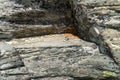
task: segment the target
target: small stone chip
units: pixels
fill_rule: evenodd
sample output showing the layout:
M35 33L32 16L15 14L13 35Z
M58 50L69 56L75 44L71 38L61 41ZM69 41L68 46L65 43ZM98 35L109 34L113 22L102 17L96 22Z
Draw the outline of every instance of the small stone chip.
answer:
M94 37L98 37L100 34L99 30L95 27L91 27L89 31Z

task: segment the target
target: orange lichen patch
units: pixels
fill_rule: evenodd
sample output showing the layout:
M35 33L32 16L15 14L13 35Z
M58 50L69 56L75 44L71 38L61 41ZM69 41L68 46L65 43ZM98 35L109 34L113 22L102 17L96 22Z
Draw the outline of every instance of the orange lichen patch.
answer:
M71 38L78 38L78 36L76 36L70 33L69 33L62 34L66 37Z

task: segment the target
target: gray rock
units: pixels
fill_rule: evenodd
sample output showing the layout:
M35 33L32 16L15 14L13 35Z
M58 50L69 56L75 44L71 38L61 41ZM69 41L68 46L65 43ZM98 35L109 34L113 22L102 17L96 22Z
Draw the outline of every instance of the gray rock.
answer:
M0 43L0 56L7 55L9 54L10 55L14 53L15 52L15 48L12 48L14 47L10 45L5 43Z
M10 45L5 43L0 43L0 70L10 69L13 68L21 66L23 66L23 63L20 58L18 54L17 56L18 53L13 46Z
M119 62L120 57L119 56L120 56L119 51L120 50L119 45L119 37L120 39L119 32L119 28L120 30L119 23L120 23L119 16L120 15L118 10L119 8L120 1L118 0L108 0L110 1L104 0L100 0L102 1L96 0L86 0L80 1L76 0L72 0L71 5L74 5L74 7L72 8L75 13L75 16L74 14L76 21L77 19L79 31L83 39L84 39L94 42L98 44L100 48L100 51L104 54L106 54L111 57L114 61L120 65ZM103 29L98 30L97 31L97 27L101 27ZM111 40L115 38L118 40ZM115 56L116 54L117 56Z
M22 79L44 80L54 79L67 80L71 79L76 80L77 77L79 79L84 78L82 79L88 78L88 80L91 78L97 78L114 77L118 77L119 75L119 66L115 64L113 60L106 55L100 53L99 50L98 46L93 43L87 42L82 40L77 37L70 34L60 34L56 35L51 35L47 36L35 37L19 39L15 39L6 43L13 45L19 52L20 57L24 63L24 64L23 68L18 69L18 67L17 67L14 69L8 69L1 72L4 76L2 76L3 78L6 74L7 75L9 76L5 78L7 79L12 78L13 80L15 79L19 79L20 76L23 75ZM66 42L65 37L69 38L69 40L67 40ZM16 77L17 73L19 77L18 78ZM12 74L13 76L9 75Z
M120 52L119 37L120 39L119 28L119 13L120 1L118 0L79 0L39 0L41 1L35 0L0 0L0 38L18 38L22 39L14 39L0 44L0 49L1 53L0 58L0 80L57 80L85 80L104 79L110 77L111 80L119 80L120 76ZM73 22L78 30L80 34L80 38L94 42L93 43L81 40L77 37L70 34L55 34L58 33L73 33L76 31L73 27ZM52 35L42 36L40 35L54 34L56 35ZM25 38L21 38L22 37L27 37ZM37 36L39 37L32 37ZM69 4L70 1L70 6Z
M71 13L70 9L66 9L66 7L60 8L61 9L66 10L64 11L56 10L57 8L49 8L49 10L45 8L41 8L39 4L41 1L31 0L18 0L20 1L14 0L2 0L0 3L1 6L0 11L1 12L0 17L0 30L3 30L0 33L0 38L4 39L8 38L6 39L18 38L25 37L38 36L52 34L61 33L65 33L69 32L74 33L72 31L74 31L75 30L72 25L71 23L72 23L70 17L71 19ZM43 1L41 2L45 2L43 7L47 5L51 4L51 1L41 0ZM58 1L56 0L55 0L54 3ZM7 33L9 33L8 37L7 34ZM37 7L38 5L38 8L34 8ZM59 3L62 4L64 3Z
M111 29L108 29L104 30L101 34L103 35L104 41L104 42L108 44L109 48L109 50L110 50L112 54L114 59L116 60L119 65L120 65L120 53L119 55L120 51L120 32L116 30Z
M62 76L64 77L60 76L62 77L51 77L40 79L31 79L34 80L74 80L74 79L70 77L66 77Z

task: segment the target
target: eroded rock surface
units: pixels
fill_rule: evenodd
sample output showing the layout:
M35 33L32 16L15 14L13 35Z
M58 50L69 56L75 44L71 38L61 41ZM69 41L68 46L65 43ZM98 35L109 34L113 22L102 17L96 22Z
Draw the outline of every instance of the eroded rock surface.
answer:
M12 46L8 44L4 43L0 43L0 75L2 70L10 69L23 66L24 65L20 57L19 56L19 52L15 50L16 49Z
M5 38L9 39L14 38L28 37L33 36L47 35L49 34L64 33L71 32L71 33L75 32L75 30L72 24L71 13L70 9L63 3L58 3L64 6L60 7L54 6L51 5L50 7L51 1L47 1L43 0L44 1L38 1L38 2L35 0L36 1L30 0L19 0L21 1L13 0L3 0L1 1L0 2L1 7L0 10L0 32L0 38ZM55 0L54 3L55 4L57 0ZM42 5L39 5L40 4Z
M96 78L101 79L107 77L118 77L119 75L119 66L115 64L113 60L106 55L100 53L97 45L93 44L95 43L86 42L82 40L77 37L70 34L62 34L60 35L53 35L38 37L40 38L36 37L27 38L17 39L7 42L6 43L15 47L18 52L19 50L19 54L18 54L22 60L22 62L23 64L24 62L24 66L19 66L12 69L8 69L0 71L1 75L1 79L13 80L18 79L22 76L21 80L44 80L44 79L47 80L52 79L52 80L56 79L61 80L74 80L82 78L84 79L88 77L89 79L92 78ZM16 60L16 62L13 61L13 63L17 64L22 63L17 60L13 57L11 58L6 58L10 61L15 59ZM5 61L4 59L1 60Z
M101 52L106 54L110 56L119 66L120 64L119 65L120 60L120 54L119 49L120 51L119 42L120 34L119 29L120 29L119 25L120 21L119 18L120 12L119 14L120 1L118 0L100 0L102 1L96 0L82 0L84 1L78 0L72 0L71 3L72 6L73 4L73 13L75 14L75 18L77 22L78 26L78 31L79 31L82 38L89 41L92 41L98 44Z
M120 78L120 34L119 29L120 31L119 24L120 24L119 17L119 9L120 1L118 0L60 0L0 0L0 41L1 39L0 46L0 80L93 80L97 79L104 80L119 80ZM80 34L79 37L72 35L77 33L77 30ZM9 41L4 41L4 39L9 39ZM91 40L93 42L87 42Z

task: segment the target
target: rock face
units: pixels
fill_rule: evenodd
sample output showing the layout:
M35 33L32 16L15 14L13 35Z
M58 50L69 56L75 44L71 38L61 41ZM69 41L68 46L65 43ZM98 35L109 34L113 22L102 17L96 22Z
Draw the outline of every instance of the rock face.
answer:
M73 12L75 15L74 19L75 18L76 19L78 26L78 30L80 34L83 39L97 43L99 45L100 49L101 52L106 54L110 56L119 66L120 64L120 47L119 43L120 35L119 28L120 30L119 23L120 23L119 16L120 15L119 13L120 1L118 0L109 0L111 1L105 0L100 0L102 1L96 0L82 0L84 1L76 0L72 0L71 3L72 6L73 4Z
M53 79L53 80L58 78L58 80L76 80L78 77L78 80L81 78L86 79L84 78L88 77L88 80L91 78L101 78L101 79L105 77L115 77L119 76L119 66L115 64L113 60L107 56L99 52L98 46L93 43L86 42L82 40L81 40L77 37L70 34L63 34L59 35L55 34L57 35L42 36L38 38L38 37L25 38L21 39L15 39L5 43L14 46L19 53L18 55L20 56L17 61L16 58L17 56L10 58L6 58L10 60L9 61L8 63L13 60L15 59L16 61L15 62L13 61L13 64L20 64L22 63L18 60L21 59L22 59L23 66L21 66L21 65L12 69L13 68L3 70L0 72L2 76L1 75L1 79L13 80L17 79L26 80L36 79L40 80L44 79L46 80ZM4 61L6 60L2 59L2 61ZM2 66L4 66L3 63ZM20 77L23 76L22 78Z
M51 34L60 33L75 32L75 30L72 24L71 13L70 8L69 10L66 6L65 8L63 4L63 8L59 8L52 6L50 8L50 1L46 1L44 0L41 2L37 1L33 2L32 1L34 0L18 0L20 1L12 0L14 1L8 0L2 0L0 3L1 7L0 12L1 12L0 17L0 30L1 30L0 34L0 38L10 39L13 38L19 38L24 37L37 36ZM43 3L44 1L44 5L42 4L41 5L42 7L46 7L44 8L40 8L40 3ZM37 5L36 2L38 3ZM60 3L62 4L64 3ZM37 7L38 5L39 7Z
M119 9L120 1L118 0L78 0L1 0L0 3L0 61L0 80L97 80L120 80L120 48L119 15Z
M0 43L0 71L1 75L2 75L1 71L3 70L10 69L23 66L24 65L18 54L19 54L15 49L13 46L3 43Z

